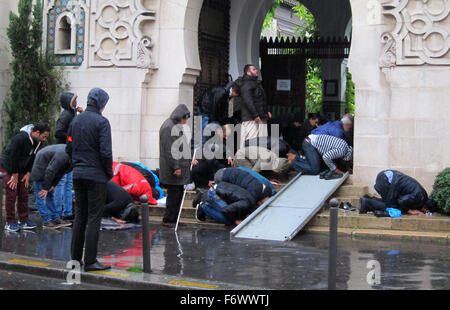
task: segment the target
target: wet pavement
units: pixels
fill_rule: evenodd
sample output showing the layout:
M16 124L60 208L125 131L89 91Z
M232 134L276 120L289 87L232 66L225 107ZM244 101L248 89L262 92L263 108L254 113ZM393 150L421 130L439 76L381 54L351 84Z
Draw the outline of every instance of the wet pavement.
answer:
M327 289L328 257L328 239L326 235L310 233L301 234L289 243L258 241L242 241L230 240L229 230L192 227L180 227L177 235L171 229L163 229L158 225L151 225L151 243L152 269L153 273L231 283L271 289ZM450 289L450 247L437 241L427 241L358 239L354 240L347 236L341 236L338 242L338 254L337 285L338 289ZM66 261L70 260L71 229L49 230L38 229L34 232L6 233L0 227L0 251L26 256ZM103 262L119 269L142 266L142 235L140 229L127 231L102 231L100 235L98 258ZM379 281L369 283L367 279L370 270L367 263L373 266L374 261L380 263Z
M103 286L87 284L83 283L79 285L71 285L67 283L57 279L43 277L26 274L22 273L0 270L0 290L105 290L118 289Z

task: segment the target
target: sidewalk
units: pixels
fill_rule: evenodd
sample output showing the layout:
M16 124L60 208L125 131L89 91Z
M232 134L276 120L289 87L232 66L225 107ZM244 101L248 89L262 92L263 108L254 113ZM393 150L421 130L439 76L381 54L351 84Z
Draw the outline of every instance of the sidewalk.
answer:
M171 230L152 224L150 229L152 274L132 273L129 268L142 268L142 236L140 230L118 231L102 231L100 235L98 259L114 268L106 273L82 273L82 280L90 283L134 289L138 288L153 289L240 289L326 289L328 269L328 238L327 234L302 233L290 243L230 240L229 230L203 227L181 226L177 235ZM377 240L365 238L350 238L341 234L338 241L338 289L420 289L450 289L450 252L447 244L438 241L384 240ZM10 269L20 272L56 277L64 281L67 274L66 264L70 259L71 228L58 231L38 229L34 232L6 233L0 228L0 269ZM367 263L372 260L379 261L382 267L382 285L371 286L366 281Z

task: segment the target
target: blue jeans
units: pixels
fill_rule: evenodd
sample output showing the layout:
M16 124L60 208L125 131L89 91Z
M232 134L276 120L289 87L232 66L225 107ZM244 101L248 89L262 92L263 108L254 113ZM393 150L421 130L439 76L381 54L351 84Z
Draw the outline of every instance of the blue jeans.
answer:
M61 186L58 184L56 188L52 192L48 192L46 199L39 198L39 193L42 189L42 183L44 182L38 181L33 182L34 191L35 195L36 205L44 223L47 223L58 219L61 217L61 213L62 207L61 203L57 203L57 198L55 202L55 196L57 196L59 191L61 191Z
M55 204L62 205L61 212L61 216L64 217L72 216L72 206L73 202L72 183L73 185L72 176L72 171L62 177L55 189Z
M227 203L220 198L215 192L216 191L209 191L208 194L208 201L202 205L202 208L205 214L209 217L217 221L226 225L231 225L232 223L228 220L226 219L222 213L222 209L226 207Z
M316 175L320 174L321 168L321 158L319 152L305 139L302 145L304 155L307 159L304 159L298 156L293 160L292 165L293 169L306 175Z

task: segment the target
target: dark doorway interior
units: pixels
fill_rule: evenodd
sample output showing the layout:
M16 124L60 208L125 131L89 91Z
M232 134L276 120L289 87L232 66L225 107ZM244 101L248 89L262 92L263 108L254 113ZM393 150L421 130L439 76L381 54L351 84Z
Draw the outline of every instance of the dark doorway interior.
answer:
M228 83L229 60L230 14L230 0L204 0L203 6L201 12L199 22L199 31L198 35L201 66L202 70L194 89L194 104L197 106L202 94L209 88L215 86L224 86Z
M346 38L322 38L312 41L302 40L299 38L280 38L272 39L262 38L260 42L261 70L263 85L266 92L269 108L274 117L286 114L301 113L305 118L306 68L306 59L311 58L334 58L341 59L348 58L351 42Z

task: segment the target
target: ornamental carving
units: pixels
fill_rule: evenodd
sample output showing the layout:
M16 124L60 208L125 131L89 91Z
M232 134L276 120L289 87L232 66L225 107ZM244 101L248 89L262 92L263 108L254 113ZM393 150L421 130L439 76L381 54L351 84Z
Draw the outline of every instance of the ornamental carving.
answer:
M380 67L384 68L396 66L415 65L450 65L450 39L449 35L450 27L450 0L392 0L382 4L382 14L385 16L390 16L394 18L394 30L382 34L381 40L384 45L383 49L383 53L380 60Z
M150 2L142 0L91 0L90 25L90 49L89 54L91 67L125 67L152 68L155 66L152 54L153 42L151 34L156 13L154 10L148 8L143 4Z

